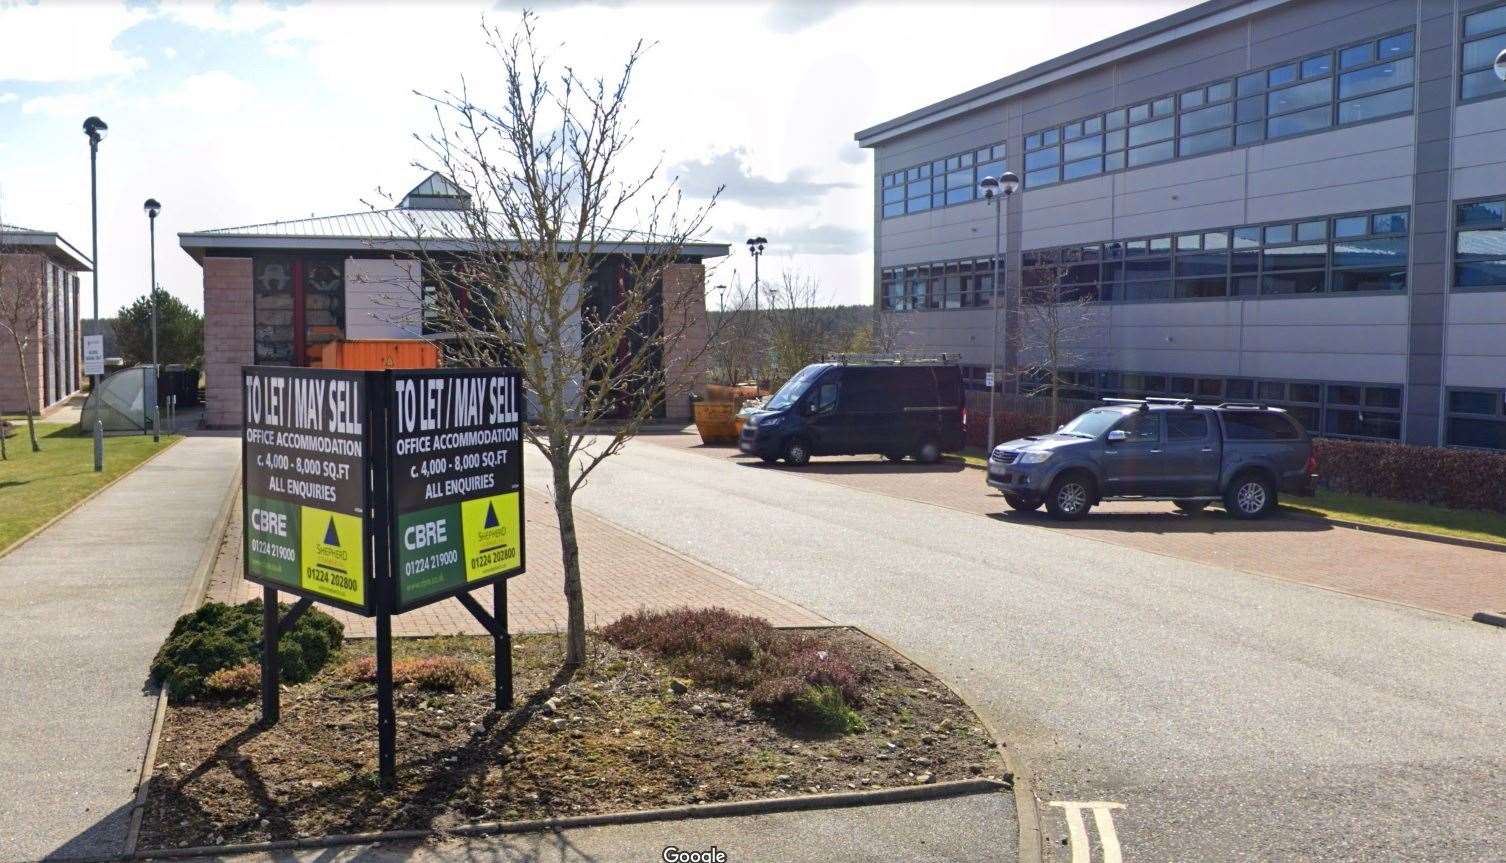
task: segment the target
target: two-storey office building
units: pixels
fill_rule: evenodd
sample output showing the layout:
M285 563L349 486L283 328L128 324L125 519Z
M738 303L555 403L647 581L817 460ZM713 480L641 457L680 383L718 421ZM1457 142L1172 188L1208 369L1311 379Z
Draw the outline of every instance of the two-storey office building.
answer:
M1013 371L1030 364L1033 338L1019 303L1048 274L1092 299L1081 313L1073 381L1084 395L1187 395L1212 400L1258 399L1290 409L1316 433L1506 450L1506 97L1491 64L1506 44L1506 5L1499 0L1213 0L859 132L856 139L875 152L875 301L911 349L960 353L979 384L992 352L995 213L977 191L978 179L1012 169L1024 182L1003 209L998 364Z

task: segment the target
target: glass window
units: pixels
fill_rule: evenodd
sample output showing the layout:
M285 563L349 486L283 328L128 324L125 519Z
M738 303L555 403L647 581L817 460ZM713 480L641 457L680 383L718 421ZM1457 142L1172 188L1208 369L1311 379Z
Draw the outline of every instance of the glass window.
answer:
M1331 55L1325 53L1303 60L1301 66L1301 77L1305 79L1325 75L1331 71Z
M1322 268L1326 265L1327 244L1309 244L1268 248L1263 255L1263 269L1268 272L1272 271Z
M933 203L929 195L918 198L913 198L908 201L907 211L912 213L924 211L930 209ZM943 197L938 195L938 207L940 204L939 202Z
M1063 127L1062 132L1063 136L1063 140L1068 141L1076 140L1082 136L1082 128L1080 122L1074 122Z
M1335 270L1332 275L1330 290L1334 292L1398 292L1406 290L1407 272L1404 265L1400 268Z
M1187 157L1229 148L1232 142L1232 130L1228 127L1183 138L1180 141L1180 155Z
M1125 166L1125 152L1121 150L1108 153L1104 158L1105 171L1114 171L1123 169Z
M1297 402L1316 403L1320 401L1319 385L1314 383L1291 383L1289 387L1289 399Z
M1506 450L1506 421L1498 421L1450 417L1448 421L1447 432L1447 444L1454 446L1474 447Z
M1208 250L1223 250L1229 247L1228 231L1219 231L1217 232L1207 232L1202 235L1203 247Z
M1233 87L1231 82L1227 81L1222 81L1211 85L1207 88L1207 101L1211 103L1227 100L1233 95Z
M897 203L886 203L883 208L883 215L885 218L896 217L905 213L905 206L902 201Z
M1226 436L1232 440L1286 440L1301 437L1295 424L1282 413L1260 410L1234 410L1221 412L1221 418Z
M1144 412L1136 411L1126 415L1115 424L1114 430L1121 430L1127 433L1129 442L1156 442L1160 440L1160 425L1159 412Z
M1257 383L1256 389L1258 398L1264 401L1286 401L1286 385L1282 382L1262 381Z
M974 193L974 189L970 184L967 186L950 189L946 192L945 200L946 204L950 205L964 203L973 200Z
M886 203L890 203L903 201L906 191L902 188L896 187L894 188L885 188L882 193L882 200Z
M1484 415L1497 415L1502 402L1502 398L1499 392L1451 389L1448 393L1449 412Z
M1259 247L1261 240L1261 229L1253 226L1236 228L1233 231L1233 246L1237 249L1252 248Z
M1104 148L1108 151L1120 150L1124 149L1126 140L1126 130L1122 129L1118 129L1104 134Z
M946 177L946 188L950 190L963 189L971 190L974 184L973 172L970 170L962 170L950 173Z
M1364 394L1364 402L1366 406L1399 409L1401 405L1401 391L1399 387L1382 387L1366 386Z
M1051 184L1059 181L1059 170L1055 167L1051 167L1039 170L1027 172L1024 179L1027 187L1038 187Z
M1238 95L1243 96L1259 93L1264 91L1266 87L1266 77L1264 73L1257 72L1240 76L1237 80L1237 89Z
M1168 441L1199 441L1207 438L1209 428L1206 413L1201 411L1168 411L1164 413L1166 424L1166 432Z
M1465 74L1461 80L1461 98L1470 99L1497 95L1501 93L1506 93L1506 83L1497 78L1491 69Z
M1380 58L1384 59L1401 56L1412 53L1413 47L1413 33L1409 31L1381 39L1378 44Z
M1265 273L1262 278L1261 292L1265 294L1297 294L1322 293L1325 288L1325 273L1321 270L1316 271L1300 272Z
M1327 235L1327 220L1300 222L1296 227L1296 240L1301 241L1310 241L1326 239Z
M1236 104L1236 119L1241 123L1265 118L1265 97L1259 96L1241 98Z
M1151 116L1149 103L1133 106L1128 109L1129 121L1132 123L1148 120Z
M1128 165L1132 167L1171 159L1174 154L1173 140L1163 142L1142 147L1134 148L1128 151Z
M1459 204L1456 210L1456 223L1460 225L1468 225L1498 223L1506 219L1506 202L1500 201L1484 201Z
M1275 225L1264 228L1264 242L1267 244L1291 243L1293 239L1293 233L1291 225Z
M1332 263L1334 267L1344 267L1363 266L1371 267L1382 266L1406 267L1408 258L1408 241L1404 238L1387 238L1381 239L1336 241L1333 246Z
M1227 272L1229 266L1227 254L1221 251L1212 251L1194 254L1180 254L1177 259L1177 276L1209 276L1213 275L1222 276Z
M1187 135L1229 125L1232 121L1233 113L1231 103L1226 103L1183 114L1180 121L1180 134Z
M1346 409L1330 409L1325 412L1325 432L1335 435L1399 440L1400 418L1396 413Z
M1365 216L1353 216L1334 219L1334 236L1338 238L1363 236L1369 232L1369 218Z
M1340 75L1338 96L1342 99L1376 92L1412 82L1414 78L1414 61L1409 57L1390 62L1376 65Z
M1391 212L1372 215L1372 232L1378 234L1397 233L1404 234L1408 231L1407 212Z
M1005 170L1005 163L1002 161L990 162L992 163L980 164L977 168L977 175L980 180L985 177L1001 177Z
M1288 64L1286 65L1274 68L1268 71L1267 78L1268 86L1275 87L1296 81L1298 76L1296 64Z
M1200 250L1202 246L1202 236L1199 234L1186 234L1176 237L1176 249L1179 251L1187 251Z
M1330 99L1331 91L1330 79L1323 78L1267 94L1268 112L1273 115L1304 109L1327 103Z
M1365 64L1374 59L1374 43L1368 43L1341 50L1339 57L1339 65L1342 70Z
M1060 150L1054 147L1025 154L1024 165L1027 172L1056 165L1060 160Z
M1243 145L1258 142L1264 139L1264 123L1259 121L1239 125L1236 129L1236 144Z
M1180 106L1183 111L1199 107L1205 104L1205 92L1201 89L1197 89L1182 93L1180 97Z
M1267 121L1267 137L1275 138L1323 129L1331 125L1331 110L1326 104L1320 107L1300 112L1272 118Z
M1171 248L1171 239L1168 237L1161 237L1148 240L1149 254L1156 254L1169 252Z
M1465 43L1463 50L1463 69L1472 70L1492 67L1496 56L1506 45L1506 33Z
M1340 103L1339 122L1344 124L1364 121L1408 112L1412 110L1413 100L1413 91L1410 87Z
M1172 114L1174 110L1174 102L1173 98L1168 96L1154 101L1152 105L1152 111L1155 116L1162 116Z
M1038 132L1025 137L1025 146L1027 150L1036 149L1041 146L1041 136Z
M1163 119L1130 127L1128 134L1129 145L1133 146L1156 141L1171 137L1174 132L1174 118L1169 117Z
M1492 9L1467 15L1464 20L1464 32L1466 36L1474 36L1500 29L1506 29L1506 5Z
M1086 135L1098 134L1103 130L1102 117L1096 116L1082 120L1083 133Z
M1118 110L1107 112L1104 117L1105 127L1108 129L1116 129L1123 128L1126 124L1126 113L1125 109L1118 109Z
M1102 160L1098 157L1092 157L1087 159L1067 163L1063 168L1063 180L1071 180L1102 173Z
M1102 151L1102 137L1097 135L1066 143L1063 148L1065 160L1074 160L1098 154Z
M1045 130L1041 133L1042 137L1042 143L1045 147L1059 143L1059 134L1057 129L1053 128Z

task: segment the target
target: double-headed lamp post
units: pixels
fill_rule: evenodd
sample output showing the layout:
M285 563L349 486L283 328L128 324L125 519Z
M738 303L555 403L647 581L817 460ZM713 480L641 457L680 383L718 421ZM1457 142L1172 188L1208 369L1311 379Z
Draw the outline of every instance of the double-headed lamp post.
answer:
M754 312L755 312L754 325L756 335L759 323L758 319L759 307L759 261L767 243L767 239L761 236L746 239L746 244L753 259L755 271L753 286ZM761 356L755 373L755 390L761 384L762 368L762 361Z
M152 422L154 443L159 440L160 412L159 408L161 397L157 391L160 384L160 378L158 360L158 317L157 284L155 276L155 221L162 206L156 199L150 198L143 203L143 209L149 219L150 253L150 279L151 353L153 388Z
M1506 81L1506 49L1503 49L1496 57L1493 66L1494 73L1499 80Z
M83 122L83 130L88 138L90 150L91 200L91 248L93 312L92 319L97 336L99 328L99 286L97 196L97 156L99 143L106 137L108 126L103 120L96 116L90 116ZM91 383L91 391L97 387L99 376L95 376Z
M995 249L993 264L991 307L993 318L993 329L991 349L987 444L987 453L991 455L995 442L995 394L999 384L998 365L1000 261L1002 254L1002 214L1008 199L1020 186L1019 178L1012 172L1006 171L999 177L985 176L979 183L981 192L990 206L994 207L996 216Z

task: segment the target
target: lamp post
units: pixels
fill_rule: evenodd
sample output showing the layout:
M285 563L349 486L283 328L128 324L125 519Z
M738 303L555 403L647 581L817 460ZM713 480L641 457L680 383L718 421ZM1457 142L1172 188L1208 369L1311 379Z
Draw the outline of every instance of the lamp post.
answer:
M93 305L92 319L97 336L99 329L99 287L97 196L97 158L98 146L108 132L108 125L97 116L90 116L83 122L83 130L88 138L90 150L91 198L91 261L93 269L92 285ZM97 390L100 375L91 376L91 391Z
M155 277L155 221L162 206L156 199L150 198L143 203L143 209L149 220L150 250L150 303L151 325L151 354L153 387L152 422L154 443L159 441L160 411L159 407L161 398L158 388L160 384L160 378L158 360L158 317L157 284Z
M1012 172L1006 171L999 177L984 177L979 184L985 200L996 210L995 253L993 263L991 309L993 316L993 330L989 371L989 395L987 445L987 452L991 455L995 442L995 395L999 383L998 374L999 312L1000 261L1002 254L1002 213L1008 199L1019 187L1019 178ZM1002 192L1003 200L998 197Z
M747 239L746 243L753 258L755 273L753 289L754 308L755 316L754 320L755 334L759 331L759 261L767 242L766 238L760 236ZM763 371L761 351L755 376L755 389L760 385Z
M1506 49L1498 53L1493 64L1493 71L1497 78L1506 82Z

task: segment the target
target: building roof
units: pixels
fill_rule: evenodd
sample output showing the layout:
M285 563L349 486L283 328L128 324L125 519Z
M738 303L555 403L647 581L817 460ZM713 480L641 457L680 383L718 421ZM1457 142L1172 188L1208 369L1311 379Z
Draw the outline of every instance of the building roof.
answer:
M1289 2L1294 0L1208 0L1200 4L1072 51L992 82L857 132L854 137L861 146L869 147L943 120L1002 102L1007 99L1104 65Z
M42 250L66 269L73 272L92 272L92 261L57 233L5 224L0 224L0 245L9 246L19 246Z

